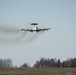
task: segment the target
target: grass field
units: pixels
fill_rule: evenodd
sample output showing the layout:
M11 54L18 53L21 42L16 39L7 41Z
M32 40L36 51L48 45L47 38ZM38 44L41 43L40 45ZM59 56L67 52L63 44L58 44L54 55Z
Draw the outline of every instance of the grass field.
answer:
M0 75L76 75L76 68L60 68L62 69L56 68L13 68L9 69L0 69Z

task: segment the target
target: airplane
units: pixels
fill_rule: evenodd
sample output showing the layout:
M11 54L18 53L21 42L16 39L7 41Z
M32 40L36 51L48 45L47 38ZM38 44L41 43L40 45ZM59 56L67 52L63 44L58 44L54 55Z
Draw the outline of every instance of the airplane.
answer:
M21 29L21 31L25 31L36 32L45 31L47 31L52 28L46 28L40 29L37 27L35 26L38 25L38 23L32 23L30 24L34 26L32 29Z

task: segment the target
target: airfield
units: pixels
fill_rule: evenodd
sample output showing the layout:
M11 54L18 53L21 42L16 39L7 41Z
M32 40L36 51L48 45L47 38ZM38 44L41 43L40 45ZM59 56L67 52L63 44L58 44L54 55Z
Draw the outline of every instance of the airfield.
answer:
M5 69L0 69L0 75L76 75L76 68L13 68L9 69L3 68Z
M0 75L76 75L76 0L0 0Z

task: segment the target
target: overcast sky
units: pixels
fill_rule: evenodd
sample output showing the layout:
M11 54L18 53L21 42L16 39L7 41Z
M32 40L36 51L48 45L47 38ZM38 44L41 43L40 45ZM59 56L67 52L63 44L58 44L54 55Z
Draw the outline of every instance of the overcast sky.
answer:
M32 66L36 61L37 59L38 61L41 57L48 58L55 58L59 59L64 60L71 57L76 57L76 0L0 0L0 33L1 31L0 40L0 58L6 59L10 57L13 62L13 64L19 66L24 63L28 63ZM31 28L30 23L32 23L33 22L37 22L39 28L47 28L51 27L51 30L41 33L36 34L38 33L24 32L15 32L17 29L26 28ZM5 31L8 30L8 32ZM14 30L15 28L15 31Z

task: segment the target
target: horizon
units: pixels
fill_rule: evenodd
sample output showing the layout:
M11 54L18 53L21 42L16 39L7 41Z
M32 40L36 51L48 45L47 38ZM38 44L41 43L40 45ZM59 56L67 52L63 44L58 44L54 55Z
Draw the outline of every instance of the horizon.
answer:
M34 0L30 1L32 0L0 0L0 11L1 9L0 16L0 51L0 58L6 59L9 58L13 60L13 64L19 66L24 63L28 63L32 66L36 61L37 59L38 61L41 57L48 58L59 58L61 61L71 57L74 58L76 57L76 0L46 0L37 0L39 1ZM24 32L19 31L19 29L23 29L22 28L26 29L31 27L30 24L34 22L37 22L39 28L52 28L49 31L43 32L38 33Z

